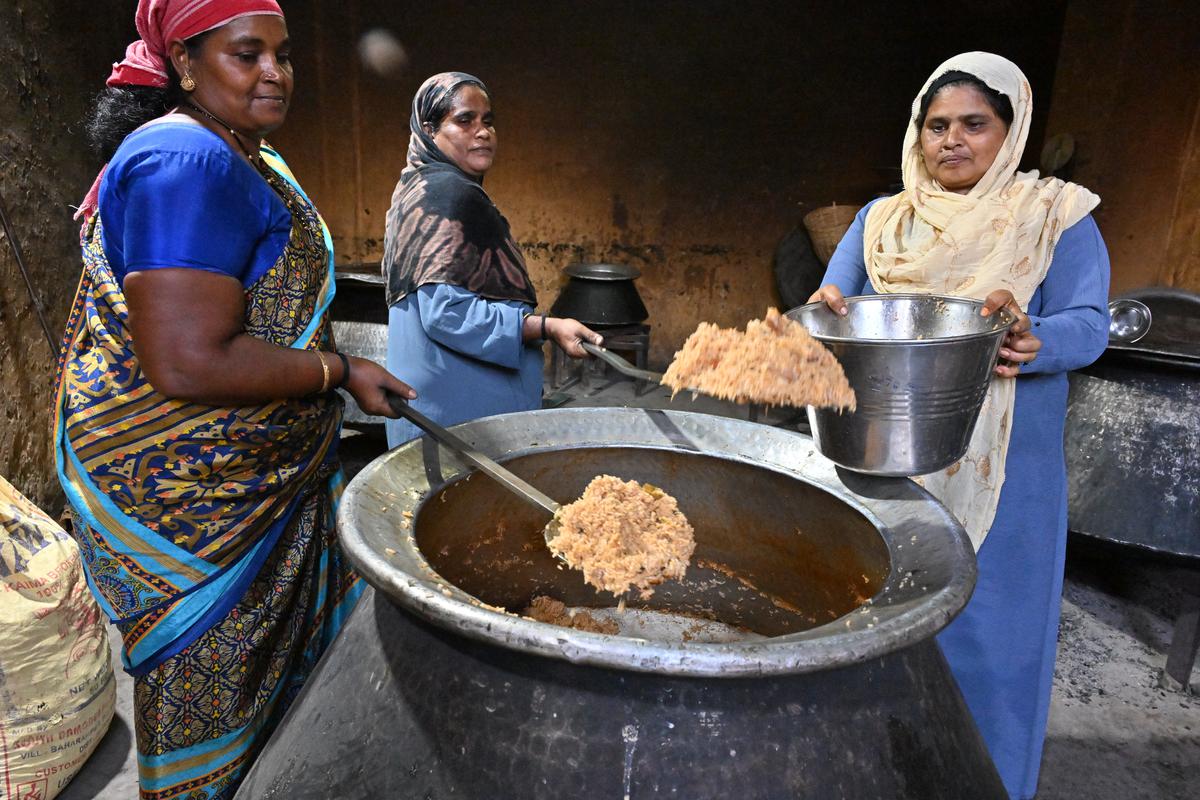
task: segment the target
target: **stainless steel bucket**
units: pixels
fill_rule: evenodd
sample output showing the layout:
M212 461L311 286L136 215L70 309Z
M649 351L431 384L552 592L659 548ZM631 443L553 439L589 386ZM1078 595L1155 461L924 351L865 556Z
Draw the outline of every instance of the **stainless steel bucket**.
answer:
M1004 334L1015 319L1006 310L983 318L981 301L938 295L896 294L847 297L849 313L842 318L820 302L787 311L787 316L803 325L838 358L857 397L857 409L853 414L809 407L808 412L813 437L821 454L843 467L871 475L906 476L925 474L950 466L964 454L989 385Z

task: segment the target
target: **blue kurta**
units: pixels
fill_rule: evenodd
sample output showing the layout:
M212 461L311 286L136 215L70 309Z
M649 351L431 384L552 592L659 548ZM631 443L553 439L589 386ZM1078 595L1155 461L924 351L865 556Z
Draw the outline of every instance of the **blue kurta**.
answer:
M523 316L534 309L528 304L509 300L487 300L457 286L446 284L425 284L389 308L387 369L415 388L419 396L411 405L438 423L447 426L487 416L541 407L543 356L540 342L527 346L522 337ZM388 420L386 427L389 446L394 447L422 433L406 420Z
M1026 310L1042 346L1035 361L1020 368L1004 483L995 520L978 554L979 580L968 606L937 638L1012 798L1031 798L1035 795L1052 686L1066 544L1067 494L1063 439L1068 387L1067 372L1091 364L1107 347L1109 267L1108 253L1093 218L1089 215L1062 234L1046 276ZM835 283L846 296L875 293L866 275L863 252L864 207L832 256L823 284Z

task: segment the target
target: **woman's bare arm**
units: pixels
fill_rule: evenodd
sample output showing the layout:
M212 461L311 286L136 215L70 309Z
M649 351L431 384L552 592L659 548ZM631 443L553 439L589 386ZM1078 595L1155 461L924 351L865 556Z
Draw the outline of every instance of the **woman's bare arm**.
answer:
M198 270L180 268L132 272L126 277L124 286L134 347L142 368L152 386L165 396L218 405L241 405L318 393L325 378L320 359L314 352L279 346L245 333L242 326L245 312L244 289L235 278ZM351 357L351 378L346 387L366 414L395 416L386 402L385 389L409 399L416 396L412 389L372 361ZM331 353L324 355L330 370L330 385L336 385L344 374L341 359Z

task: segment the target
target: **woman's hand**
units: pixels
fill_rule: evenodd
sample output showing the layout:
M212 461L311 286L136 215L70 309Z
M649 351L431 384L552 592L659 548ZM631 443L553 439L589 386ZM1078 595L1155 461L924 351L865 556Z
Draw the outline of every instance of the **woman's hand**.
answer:
M1003 307L1015 316L1016 320L1008 330L999 353L1000 361L995 368L995 373L1002 377L1016 377L1019 373L1020 365L1034 361L1041 346L1041 340L1031 333L1031 323L1029 318L1023 311L1009 290L997 290L990 293L985 300L981 315L989 316Z
M409 386L395 377L383 367L370 360L353 356L347 356L350 366L350 377L344 388L352 395L361 410L368 415L397 418L397 414L391 409L387 399L387 392L398 395L406 400L416 399L416 392ZM332 363L339 361L335 355Z
M829 308L839 315L844 316L848 313L848 309L847 304L839 288L833 284L826 284L811 295L807 302L812 303L820 301L825 303Z
M600 347L604 341L602 336L574 319L548 317L545 326L547 338L553 341L569 356L573 358L582 358L588 355L580 345L583 340Z

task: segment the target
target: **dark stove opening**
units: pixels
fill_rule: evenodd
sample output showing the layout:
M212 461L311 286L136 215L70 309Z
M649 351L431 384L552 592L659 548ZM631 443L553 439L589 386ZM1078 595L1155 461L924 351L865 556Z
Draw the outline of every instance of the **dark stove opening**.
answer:
M675 497L694 528L698 545L685 578L660 584L646 601L627 595L628 607L711 621L762 636L778 636L802 631L830 622L860 607L881 589L891 569L887 546L874 525L861 513L832 494L793 477L755 465L703 455L645 448L580 448L528 454L506 461L508 467L561 503L575 500L594 476L608 474L654 484ZM547 516L483 475L474 473L435 492L419 507L414 526L418 548L441 577L485 603L519 614L535 596L546 595L575 608L615 608L619 598L586 585L580 572L566 568L550 554L542 538Z

